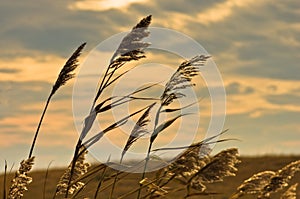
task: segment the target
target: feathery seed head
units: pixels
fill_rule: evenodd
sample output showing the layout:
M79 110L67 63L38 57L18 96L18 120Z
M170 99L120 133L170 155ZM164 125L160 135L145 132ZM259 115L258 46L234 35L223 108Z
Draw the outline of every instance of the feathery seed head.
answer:
M232 199L235 199L240 197L246 194L258 194L258 198L270 198L271 193L277 192L287 186L291 178L294 176L295 172L299 171L300 169L300 160L298 160L287 165L281 169L276 172L272 171L266 171L258 173L246 180L237 188L237 192L232 196Z
M69 189L69 194L73 194L74 192L75 191L81 188L85 185L83 182L78 182L74 183L75 180L85 174L90 166L90 164L85 161L85 157L88 152L85 150L78 158L75 165L74 172L72 176L71 183L72 184L70 188ZM71 169L72 165L72 162L71 162L64 174L61 177L57 185L56 194L56 195L61 194L65 194L67 189L70 176Z
M166 195L169 192L165 190L159 186L150 181L148 178L145 178L143 179L139 182L141 185L145 185L147 186L147 190L148 192L152 192L154 194L153 197L162 196Z
M121 161L123 158L123 157L128 150L131 146L133 143L146 134L149 133L146 127L150 121L149 114L152 108L156 103L154 103L150 105L139 119L135 125L124 147L122 154Z
M232 149L223 150L212 158L211 159L209 163L207 164L197 172L193 177L197 177L201 178L202 182L209 183L223 181L223 178L229 176L234 176L237 171L236 165L241 162L238 158L238 152L236 148L232 148Z
M177 70L172 76L165 86L165 89L161 97L161 102L162 106L167 106L172 103L175 99L183 98L185 95L179 91L188 87L194 86L196 84L191 83L192 78L200 73L199 72L200 66L203 66L209 57L211 56L201 55L193 58L187 61L185 61L179 66Z
M207 156L200 157L199 154L200 149L201 151L201 145L200 145L196 147L191 146L183 153L171 164L166 168L167 172L171 175L176 175L176 178L187 178L195 174L196 173L203 167L207 164L210 158Z
M269 184L271 177L275 175L275 172L271 171L264 171L256 174L244 181L237 189L237 191L234 198L238 198L246 194L255 194L260 193L261 190L268 184Z
M9 190L8 198L11 199L19 199L23 197L24 193L24 192L28 190L27 187L32 181L32 178L26 175L31 170L34 163L34 156L30 158L22 161L21 161L19 169L16 172L15 176L12 181L12 184Z
M77 49L71 56L67 61L60 72L56 81L54 85L53 86L51 94L53 95L62 85L66 84L66 82L74 77L74 75L72 72L77 68L78 64L78 58L81 54L81 52L85 46L87 44L85 43L84 43L77 48Z
M296 191L298 184L297 182L296 184L295 184L291 186L284 192L280 198L281 199L296 199Z
M110 68L117 68L121 66L126 62L128 62L134 60L138 60L142 58L145 58L144 51L144 50L151 44L146 42L142 42L142 39L149 36L148 26L150 25L151 21L151 15L141 20L137 25L132 28L131 32L126 35L123 39L118 48L112 57L110 61Z
M289 182L296 172L300 170L300 160L298 160L287 165L281 169L277 171L275 175L271 177L270 182L264 187L259 196L262 197L269 197L271 193L277 192L285 187L287 187Z

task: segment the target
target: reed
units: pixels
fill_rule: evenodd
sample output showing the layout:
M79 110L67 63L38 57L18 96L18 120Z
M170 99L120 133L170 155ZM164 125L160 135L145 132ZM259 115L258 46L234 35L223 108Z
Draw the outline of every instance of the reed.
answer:
M234 199L242 197L243 195L252 194L256 194L258 198L270 198L271 194L279 191L283 189L288 186L290 181L297 171L298 172L300 169L300 160L294 162L292 162L281 169L277 171L265 171L255 174L251 177L243 182L237 189L236 193L233 194L231 198Z
M16 171L15 176L12 180L12 183L9 190L8 195L8 199L19 199L23 197L24 193L24 192L28 190L27 186L32 182L32 178L28 176L28 172L31 170L34 163L34 156L25 160L21 161L19 169Z
M32 156L35 145L39 132L41 126L46 112L49 104L53 96L61 86L65 85L67 81L73 78L75 76L74 75L73 71L77 68L78 64L78 57L80 56L81 52L85 46L87 44L85 43L84 43L79 46L67 61L60 72L56 81L53 86L51 91L48 97L43 111L38 124L30 149L28 158L31 158Z
M157 198L165 198L174 193L183 198L199 197L220 194L215 191L209 193L207 185L222 181L226 178L236 176L240 160L237 147L223 150L212 156L210 144L228 141L234 139L220 139L216 141L217 137L224 134L227 130L207 139L199 141L188 146L181 146L165 148L152 149L153 144L158 138L161 133L170 127L180 118L189 114L182 111L200 102L198 101L183 107L173 108L169 106L175 101L185 97L184 90L195 85L193 78L201 73L201 67L205 65L210 56L206 55L198 55L181 63L167 82L159 99L148 97L142 97L136 96L160 84L156 83L138 89L123 96L112 96L104 99L103 94L122 77L132 70L126 63L146 58L145 52L150 44L143 41L150 33L148 29L153 17L149 15L138 22L123 39L111 58L104 74L99 79L99 85L88 114L84 120L84 124L76 144L71 162L58 181L53 197L74 198L79 198L96 178L96 186L91 188L89 196L93 195L93 199L100 198L100 194L110 188L110 199L115 197L114 190L119 188L117 183L126 178L130 173L139 169L143 170L141 178L132 190L116 198L133 198L136 193L138 199ZM3 199L21 199L33 179L28 174L32 169L35 158L33 154L36 141L46 112L52 98L59 89L74 77L74 71L78 65L78 58L87 43L82 43L67 61L60 72L48 97L37 127L29 153L28 159L21 161L20 165L13 178L8 192L6 191L7 183L7 163L5 163L3 190ZM300 169L300 159L287 165L276 171L264 171L253 175L242 183L230 199L236 199L248 195L254 195L258 198L271 198L273 193L284 191L281 195L281 199L295 199L297 184L289 185L292 178ZM119 163L110 162L110 156L105 164L91 166L86 159L88 149L98 142L103 136L125 124L135 115L139 118L133 127L130 134L124 144ZM133 100L138 100L144 103L143 107L130 113L117 121L113 121L105 128L94 135L87 138L90 130L98 116ZM133 144L146 135L150 136L145 160L130 166L122 164L125 156L131 148ZM161 162L162 168L154 172L154 177L145 176L150 157ZM175 158L168 160L163 160L153 153L159 151L181 150L185 150ZM172 113L171 118L165 121L161 121L161 113L167 114ZM45 193L49 167L45 176L43 198L46 198ZM123 171L114 171L108 167L119 167ZM146 127L152 122L154 127L151 131ZM150 115L153 111L155 116L153 121L150 120ZM152 110L156 107L156 112Z

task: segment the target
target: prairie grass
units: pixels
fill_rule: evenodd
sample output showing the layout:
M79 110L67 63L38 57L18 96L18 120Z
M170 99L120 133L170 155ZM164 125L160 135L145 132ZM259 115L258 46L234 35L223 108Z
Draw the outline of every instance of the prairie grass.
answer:
M216 132L217 136L200 141L189 146L180 146L172 148L163 148L152 150L152 145L159 137L160 133L175 124L178 119L186 116L185 109L198 103L196 102L183 107L171 108L170 106L174 101L185 97L183 90L194 86L193 78L201 73L200 67L204 66L210 57L209 55L196 55L188 60L184 60L166 83L160 98L140 97L136 94L143 94L143 91L150 89L158 83L143 87L133 92L123 96L112 96L105 98L107 89L112 86L122 77L129 73L132 68L127 67L128 63L146 58L146 51L150 44L142 40L150 35L148 28L153 17L149 15L138 22L124 38L112 56L104 74L99 79L99 86L92 103L91 107L87 107L89 113L84 120L84 124L74 150L72 160L66 170L50 170L43 174L44 178L38 177L36 173L30 173L34 164L35 156L33 156L34 147L45 115L53 95L70 79L74 77L74 71L78 65L78 59L86 43L81 44L66 62L53 86L38 124L30 150L28 159L21 161L20 165L14 176L8 174L6 165L3 177L2 192L3 199L24 198L115 198L119 199L124 198L199 198L203 197L222 198L246 198L250 195L256 198L273 198L274 196L286 199L296 198L297 183L292 180L300 169L300 160L295 160L288 162L280 168L266 168L275 170L265 171L266 167L251 177L243 178L238 187L237 180L232 181L236 190L224 191L228 183L222 184L225 180L236 177L241 169L242 162L236 147L223 150L215 154L211 154L210 144L230 140L228 139L213 141L216 137L226 132ZM85 157L88 153L88 149L98 142L102 137L128 122L133 116L138 116L138 120L133 127L121 153L119 163L111 162L109 156L106 163L91 164L87 162ZM138 101L145 103L143 107L130 113L117 121L112 121L110 125L87 139L90 130L98 116L131 101ZM123 163L123 159L133 144L146 134L150 135L145 159L129 166ZM153 152L161 150L165 151L183 149L185 150L177 157L169 160L164 160L154 156ZM152 173L146 173L147 168L154 166L155 160L161 167ZM171 119L161 121L161 113L172 113ZM154 120L150 121L149 114L157 107ZM146 127L151 121L154 125L153 130L149 131ZM142 174L132 173L139 169L143 170ZM38 189L38 184L44 184L44 189ZM250 172L240 173L243 177ZM112 167L121 169L115 171ZM37 193L35 189L42 190ZM31 182L37 182L31 186ZM11 182L8 189L9 179Z
M237 165L238 170L235 177L230 177L224 178L224 181L206 185L206 193L214 192L218 194L191 197L191 199L197 198L212 199L210 198L221 199L229 198L243 182L254 174L266 170L275 171L294 161L300 159L300 156L276 156L244 157L240 157L241 163ZM28 186L28 190L24 194L23 199L42 198L44 193L42 185L44 184L46 170L34 170L29 174L33 179L32 183ZM133 188L137 188L140 178L140 174L135 173L131 173L123 178L119 181L115 190L115 198L119 197L133 190ZM51 168L49 171L45 193L45 198L52 198L56 190L57 183L65 171L65 168ZM76 198L84 198L82 196L90 198L94 198L94 193L102 176L102 172L95 175L87 188ZM186 190L182 190L175 193L168 192L165 198L183 198ZM97 198L107 198L110 193L110 189L108 188L99 192ZM294 178L291 179L290 186L299 183L300 173L296 173ZM182 185L174 180L172 180L168 187L181 188ZM282 193L283 193L288 189L285 189L280 192L272 194L271 198L280 198ZM111 168L107 168L106 171L105 178L109 176L114 172ZM152 172L147 174L148 179L152 179L156 177L156 172ZM245 195L240 199L250 199L256 198L255 195ZM14 174L9 174L9 170L8 172L7 179L8 185L14 176ZM109 180L102 183L101 187L104 187L108 184L112 183L113 180ZM3 187L3 173L0 177L0 186ZM297 198L300 197L300 192L298 188L296 191ZM96 164L91 164L90 171L94 168ZM134 198L132 196L124 197L127 199ZM3 192L1 188L0 193L3 196ZM168 188L167 191L171 191Z

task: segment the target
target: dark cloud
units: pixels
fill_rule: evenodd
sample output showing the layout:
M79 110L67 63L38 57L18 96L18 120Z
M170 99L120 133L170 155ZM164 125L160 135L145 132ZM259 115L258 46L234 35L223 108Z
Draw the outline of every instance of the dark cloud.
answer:
M24 82L2 81L0 84L0 89L1 93L0 97L1 105L0 103L1 110L0 115L0 119L3 118L12 116L17 115L22 113L21 108L21 107L43 101L42 96L46 96L43 98L46 98L47 94L51 88L49 84L45 82Z
M282 105L291 105L300 106L300 96L296 94L283 94L281 95L270 95L266 96L267 101L268 101L273 104Z
M296 52L300 50L300 48L289 46L284 46L280 45L277 41L273 41L267 40L261 43L259 42L252 43L251 45L246 47L240 48L238 53L241 60L252 61L256 62L256 64L249 65L240 67L234 70L236 73L249 76L256 76L272 78L279 79L296 80L300 79L299 69L299 65L298 61L300 57Z
M163 1L156 0L151 2L131 4L126 10L113 9L101 11L85 11L68 9L73 2L69 1L57 3L49 1L43 1L37 7L36 3L20 2L12 4L8 1L1 2L1 22L2 29L0 33L1 38L0 45L7 47L3 51L2 56L9 57L10 48L19 48L47 53L52 53L62 56L68 56L69 51L83 41L88 41L87 51L105 39L114 34L119 33L120 28L131 28L140 18L149 14L153 14L153 27L168 24L176 14L185 15L192 17L226 0L210 1L212 2L193 0L189 1L177 0L173 1L169 0ZM288 3L279 1L268 3L251 4L247 6L234 8L230 16L221 21L205 25L199 19L184 21L185 27L176 30L187 34L204 46L210 54L217 58L221 53L234 54L241 61L226 67L223 71L243 75L295 80L300 78L298 68L300 45L300 30L292 27L300 16L298 11L297 0L289 0ZM222 68L222 58L219 64ZM244 64L249 61L254 64ZM20 53L13 56L23 55Z
M300 78L299 72L299 61L300 57L298 52L300 51L300 45L293 44L293 42L300 44L300 37L299 39L300 30L292 29L293 23L286 20L287 19L285 6L286 2L276 2L278 3L266 4L254 10L248 9L248 11L244 13L237 13L234 17L241 19L240 27L236 29L235 37L237 41L242 43L243 45L232 50L237 54L240 60L251 61L255 64L240 67L234 70L235 73L250 76L256 76L280 79L297 80ZM294 13L294 8L290 8L288 12ZM293 17L299 18L300 16L299 11L297 16ZM288 42L289 38L293 40L291 43ZM255 37L249 38L249 34ZM246 25L246 29L242 27Z
M243 86L237 82L234 82L225 87L226 91L226 94L229 95L236 95L243 94L241 95L250 94L254 92L254 88L247 86Z
M43 1L38 5L34 2L19 3L13 4L5 1L1 3L0 17L6 20L1 20L0 24L2 28L0 32L1 39L0 44L2 46L6 46L6 49L2 49L1 51L8 52L3 55L8 56L11 48L17 49L15 48L25 49L28 51L40 51L44 53L52 53L61 56L67 56L69 49L86 40L89 44L88 49L92 48L100 42L111 35L119 32L119 28L126 25L130 25L130 19L134 19L134 16L129 17L119 10L113 10L98 12L75 11L67 8L72 2L64 1L66 2L53 3L50 1ZM18 56L20 54L14 54L14 56Z
M276 20L278 20L290 23L298 23L299 21L299 11L300 7L299 2L298 2L294 0L287 0L287 1L274 4L270 4L268 11L269 11L268 13ZM272 10L274 14L271 13Z
M11 74L19 73L20 71L21 70L15 69L1 68L0 69L0 73Z
M259 128L275 126L274 125L276 122L276 126L282 126L282 129L290 124L297 124L299 121L299 111L287 111L281 110L279 111L265 111L268 113L265 113L258 117L255 117L249 120L249 122L252 122L259 126L261 127ZM264 110L263 106L261 110L264 111ZM255 111L254 109L253 113ZM248 114L251 115L251 113Z
M198 21L192 21L186 24L186 28L194 38L206 48L215 58L220 54L230 54L237 55L239 62L231 65L227 65L225 71L242 75L264 77L289 80L296 80L300 78L298 71L300 56L298 52L300 51L300 30L293 27L295 23L291 19L297 20L300 16L297 7L293 8L285 2L278 2L264 4L260 4L242 7L234 10L231 16L220 22L211 24L207 26L202 24ZM291 5L296 4L296 0L290 1ZM220 59L219 67L222 67L222 59ZM250 62L254 64L243 64Z
M160 24L161 19L162 20L167 20L171 18L171 14L177 14L175 13L190 15L190 16L195 15L219 3L221 3L225 1L225 0L204 1L194 0L188 0L190 1L182 0L167 0L165 1L153 0L143 4L139 3L135 3L130 5L128 9L130 13L133 12L137 13L139 15L144 15L151 14L156 17L154 19L154 24Z
M224 2L225 0L206 1L190 0L189 1L183 0L163 1L156 0L155 2L157 7L161 10L163 10L167 12L174 12L190 14L191 15L196 14L215 5L216 4Z
M275 85L271 85L267 87L268 91L272 92L276 92L278 89L279 88Z
M45 102L47 98L52 87L51 83L40 81L17 82L11 81L0 81L0 106L1 110L0 115L0 119L3 118L17 115L22 114L33 114L40 113L42 110L34 110L36 109L29 110L27 109L25 110L21 109L27 106L32 105L38 103ZM72 91L70 87L62 88L64 92L59 93L53 97L53 101L56 101L64 99L71 99Z

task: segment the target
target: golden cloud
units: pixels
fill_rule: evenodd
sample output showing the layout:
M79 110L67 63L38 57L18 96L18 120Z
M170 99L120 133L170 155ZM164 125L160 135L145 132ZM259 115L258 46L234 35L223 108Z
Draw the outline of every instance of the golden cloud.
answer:
M114 8L121 9L127 8L130 4L135 3L140 3L148 1L146 0L125 0L127 1L121 0L105 0L99 1L89 0L86 0L82 1L77 1L70 5L69 8L69 9L74 10L78 10L97 11L102 11L112 9Z

